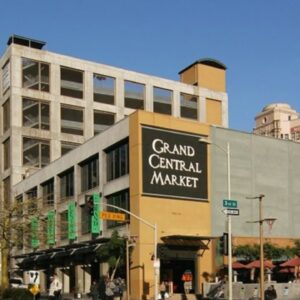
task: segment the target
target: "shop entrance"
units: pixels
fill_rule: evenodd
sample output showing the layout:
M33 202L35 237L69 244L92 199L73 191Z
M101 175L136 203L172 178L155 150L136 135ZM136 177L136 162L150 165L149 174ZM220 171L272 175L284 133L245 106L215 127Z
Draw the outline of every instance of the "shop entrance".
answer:
M171 289L172 287L173 289L173 293L184 293L184 282L182 277L184 273L188 270L190 270L192 274L194 279L193 280L191 293L194 293L195 273L195 262L196 261L188 259L190 260L172 259L174 260L162 260L161 263L161 269L160 282L164 281L169 283Z

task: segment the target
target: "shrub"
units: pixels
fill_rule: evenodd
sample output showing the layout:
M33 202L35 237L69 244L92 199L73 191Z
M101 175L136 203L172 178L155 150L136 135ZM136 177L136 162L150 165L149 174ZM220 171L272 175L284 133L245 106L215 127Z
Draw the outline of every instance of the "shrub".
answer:
M2 293L2 299L5 300L32 300L33 297L29 290L25 289L15 288L7 288L9 289L5 289Z

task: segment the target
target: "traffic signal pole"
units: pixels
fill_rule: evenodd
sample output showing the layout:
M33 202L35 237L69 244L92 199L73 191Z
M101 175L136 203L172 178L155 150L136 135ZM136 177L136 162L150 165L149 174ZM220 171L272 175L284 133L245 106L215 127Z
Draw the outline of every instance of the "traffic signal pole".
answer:
M153 299L158 300L158 296L159 292L158 287L158 278L160 270L160 264L157 257L157 223L153 224L148 221L129 211L120 207L111 204L103 203L100 205L104 206L114 208L120 211L122 211L126 213L135 218L149 227L153 229L154 237L154 255L153 253L154 259L154 292L155 294ZM129 283L130 282L126 283L129 284Z

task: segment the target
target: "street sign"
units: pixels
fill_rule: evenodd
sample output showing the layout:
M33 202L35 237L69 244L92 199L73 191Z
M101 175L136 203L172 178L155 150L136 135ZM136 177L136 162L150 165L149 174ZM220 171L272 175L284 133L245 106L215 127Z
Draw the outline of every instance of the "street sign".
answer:
M39 287L37 286L39 285L33 285L29 290L34 296L37 295L40 291Z
M121 221L125 221L125 214L123 213L117 213L105 211L101 211L100 214L100 218L103 219L110 220Z
M233 209L226 208L228 209L224 209L223 212L227 215L232 215L236 216L239 215L239 209L231 208Z
M32 284L40 284L40 276L39 271L33 270L29 271L28 270L29 279L29 283Z
M227 199L223 200L223 207L230 208L237 208L237 201L235 200L230 200Z

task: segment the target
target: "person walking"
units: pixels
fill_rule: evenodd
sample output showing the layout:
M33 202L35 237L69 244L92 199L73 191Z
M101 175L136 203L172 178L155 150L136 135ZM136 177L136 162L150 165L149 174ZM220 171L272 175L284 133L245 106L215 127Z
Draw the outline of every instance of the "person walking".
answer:
M57 275L55 274L52 276L50 276L50 280L49 295L49 299L54 300L61 300L61 295L62 285Z

